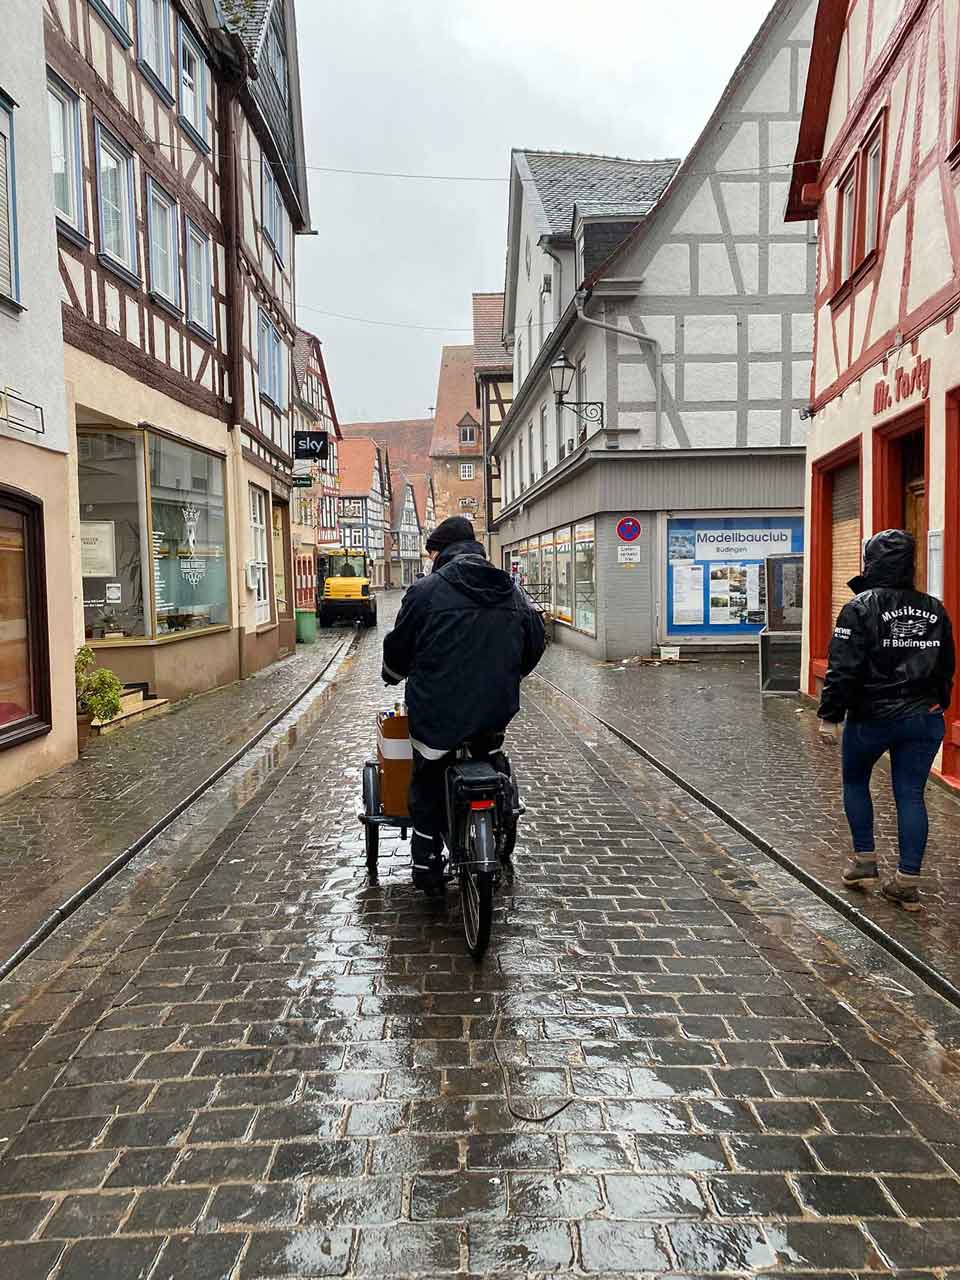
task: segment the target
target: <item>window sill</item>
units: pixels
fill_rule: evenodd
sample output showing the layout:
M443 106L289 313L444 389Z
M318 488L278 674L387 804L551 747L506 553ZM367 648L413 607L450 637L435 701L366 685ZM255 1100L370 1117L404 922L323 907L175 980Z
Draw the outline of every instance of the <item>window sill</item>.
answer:
M0 311L6 312L14 318L18 318L20 314L26 312L27 308L16 299L0 292Z
M83 232L66 221L57 215L56 222L57 234L81 249L89 251L91 247L91 242Z
M263 635L278 628L280 622L273 620L272 621L256 624L256 635Z
M260 396L261 401L263 402L276 413L282 414L284 411L276 401L270 395L265 392L261 391Z
M129 31L122 25L101 0L88 0L88 4L101 19L114 37L124 48L130 48L133 42Z
M212 345L215 343L215 336L203 326L194 320L187 320L187 327L193 335L206 342Z
M832 308L843 304L854 290L877 264L879 257L878 252L875 248L861 262L844 283L842 283L829 300L828 305Z
M138 58L137 65L140 72L160 98L166 107L174 106L175 100L174 95L155 70L143 58Z
M149 290L149 297L154 304L171 315L175 319L181 320L183 315L182 308L177 304L155 290Z
M101 251L97 256L99 263L121 279L127 284L139 290L142 284L140 277L128 267L115 259L105 252Z
M183 131L195 146L204 154L209 154L211 149L210 144L195 127L189 119L182 115L180 115L178 120Z
M201 636L220 633L230 630L230 625L225 623L201 628L187 629L156 636L144 637L125 637L121 639L88 639L84 642L95 650L102 648L107 649L119 647L154 647Z
M17 747L51 732L52 725L36 716L30 716L7 727L0 729L0 751Z

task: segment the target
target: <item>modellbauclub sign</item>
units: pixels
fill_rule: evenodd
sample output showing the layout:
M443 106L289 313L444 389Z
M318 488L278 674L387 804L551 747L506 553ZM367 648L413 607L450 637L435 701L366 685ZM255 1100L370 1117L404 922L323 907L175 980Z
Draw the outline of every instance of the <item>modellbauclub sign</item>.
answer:
M294 456L295 460L326 461L328 454L328 433L321 431L309 431L307 432L295 432L293 436Z

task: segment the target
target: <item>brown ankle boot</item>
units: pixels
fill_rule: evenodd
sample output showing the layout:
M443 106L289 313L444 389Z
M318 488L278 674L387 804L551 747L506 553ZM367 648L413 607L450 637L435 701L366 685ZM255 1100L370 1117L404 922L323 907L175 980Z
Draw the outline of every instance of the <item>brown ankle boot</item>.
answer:
M849 887L865 887L866 883L877 880L879 875L875 854L867 854L865 855L855 855L847 865L842 875L843 883Z
M888 900L900 906L908 912L919 912L922 908L919 892L920 875L907 875L898 871L893 878L884 882L881 887L881 894Z

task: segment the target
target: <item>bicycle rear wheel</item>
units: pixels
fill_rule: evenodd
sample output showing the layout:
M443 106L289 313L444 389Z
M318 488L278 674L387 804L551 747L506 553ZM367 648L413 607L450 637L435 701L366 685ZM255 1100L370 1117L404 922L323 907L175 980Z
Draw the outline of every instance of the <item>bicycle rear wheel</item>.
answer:
M468 862L460 868L460 891L464 931L469 954L477 961L481 960L489 944L492 926L495 871L495 839L492 817L488 811L472 812L468 822Z

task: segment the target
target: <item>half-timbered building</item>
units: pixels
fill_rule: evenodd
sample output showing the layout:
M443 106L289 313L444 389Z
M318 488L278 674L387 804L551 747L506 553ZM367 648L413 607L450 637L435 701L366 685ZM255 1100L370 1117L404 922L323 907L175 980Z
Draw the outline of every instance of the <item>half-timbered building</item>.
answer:
M960 613L960 364L957 319L960 302L960 3L950 0L821 0L817 13L809 76L787 214L794 221L816 220L819 248L807 484L809 534L804 655L807 690L815 694L825 673L827 649L836 615L851 595L847 582L858 569L863 539L885 527L906 527L917 537L917 584L944 600L955 617ZM960 698L950 710L942 764L944 776L960 785Z
M294 487L291 505L291 531L293 544L298 638L307 638L315 629L316 594L320 567L317 562L327 552L341 545L337 507L339 492L339 443L342 439L320 342L314 335L303 329L298 329L294 348L293 423L295 432L324 432L327 437L326 457L317 462L294 462Z
M484 500L488 514L487 527L500 515L502 499L501 478L496 457L491 452L491 445L505 418L513 399L513 357L509 346L502 337L504 293L473 293L473 325L474 339L473 358L476 400L479 411L484 458Z
M478 539L485 542L487 523L485 486L484 444L474 378L474 345L458 345L442 347L436 400L434 426L430 449L438 521L453 516L463 516L472 522Z
M390 586L387 546L390 503L390 485L386 461L386 451L370 438L348 438L346 434L340 449L341 483L339 505L339 515L344 547L365 551L369 562L369 575L374 587Z
M307 228L292 0L235 6L200 0L44 0L49 112L69 402L76 443L76 629L125 680L142 682L168 698L216 685L262 666L294 643L289 530L290 402L294 234Z
M70 596L70 523L65 499L69 478L67 412L64 390L59 284L53 223L53 183L50 175L42 16L35 0L12 0L3 11L8 36L0 46L0 795L66 763L76 755L77 738L74 690L72 602Z

